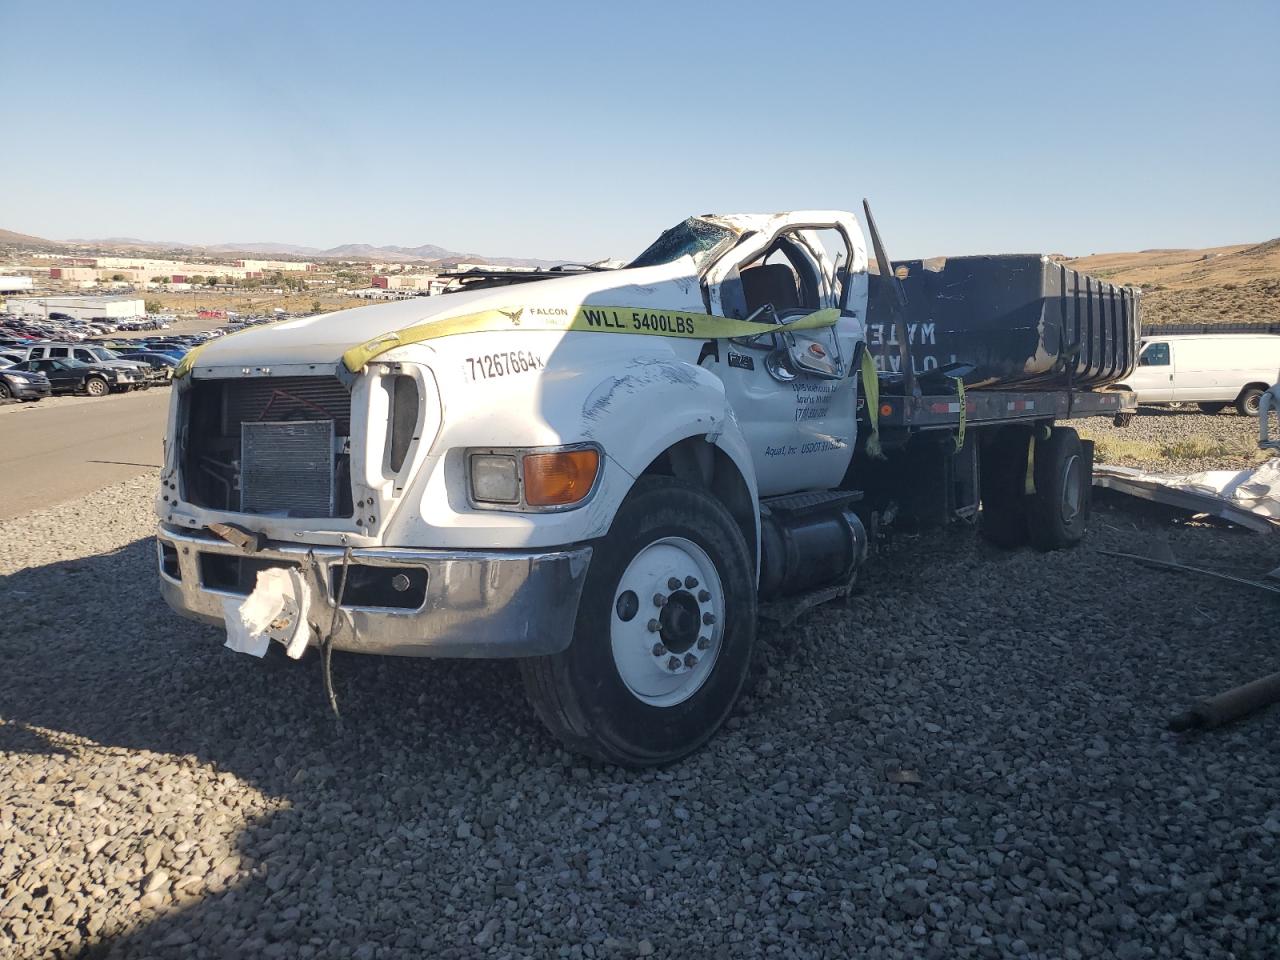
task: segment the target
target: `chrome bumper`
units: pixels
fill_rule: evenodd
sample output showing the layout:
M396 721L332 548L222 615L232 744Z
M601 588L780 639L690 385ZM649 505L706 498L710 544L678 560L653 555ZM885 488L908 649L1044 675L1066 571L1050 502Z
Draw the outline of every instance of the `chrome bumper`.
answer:
M351 565L425 568L427 575L425 602L417 609L353 606L344 601L333 634L334 649L384 655L472 658L501 658L545 655L563 651L569 644L591 553L589 545L542 552L413 550L397 548L352 549ZM327 630L333 614L332 572L341 567L344 550L332 547L308 547L277 543L250 554L216 537L178 530L162 524L156 533L162 595L178 614L212 624L223 625L224 600L242 598L242 593L203 585L201 555L212 554L297 566L308 581L314 599L309 618L321 631ZM179 578L165 571L164 544L175 550Z

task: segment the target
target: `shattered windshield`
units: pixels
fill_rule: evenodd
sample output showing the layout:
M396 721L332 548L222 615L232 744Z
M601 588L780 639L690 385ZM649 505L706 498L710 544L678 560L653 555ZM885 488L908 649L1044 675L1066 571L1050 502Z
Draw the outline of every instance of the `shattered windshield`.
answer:
M627 266L632 267L646 267L670 263L685 256L692 256L699 269L735 239L737 234L725 227L696 217L692 217L660 234L658 239Z

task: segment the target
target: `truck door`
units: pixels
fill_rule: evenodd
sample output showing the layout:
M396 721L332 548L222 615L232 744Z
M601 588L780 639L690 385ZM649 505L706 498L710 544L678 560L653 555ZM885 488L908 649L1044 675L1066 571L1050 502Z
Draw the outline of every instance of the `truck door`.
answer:
M780 232L762 251L759 247L719 273L719 314L761 323L761 336L720 342L718 356L707 357L702 364L719 376L750 449L761 495L834 487L841 481L851 457L856 436L856 406L855 349L863 336L862 317L846 309L834 328L788 333L787 321L846 302L839 288L843 279L812 229L797 228Z
M1172 345L1166 341L1154 341L1147 344L1140 354L1138 369L1131 380L1140 402L1171 402L1174 398L1174 368Z

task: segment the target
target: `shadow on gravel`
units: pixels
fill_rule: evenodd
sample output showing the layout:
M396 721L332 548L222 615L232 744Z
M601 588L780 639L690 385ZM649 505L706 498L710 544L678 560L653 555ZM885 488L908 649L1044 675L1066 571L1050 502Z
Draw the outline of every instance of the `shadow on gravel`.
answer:
M335 657L335 678L348 729L340 736L326 711L317 662L267 664L223 650L221 631L177 619L157 598L151 540L102 556L19 571L2 584L7 629L0 641L0 706L13 749L40 752L59 731L102 744L72 771L89 790L129 799L120 833L160 843L159 864L176 890L191 876L200 899L119 922L140 893L140 875L93 896L119 905L95 938L83 918L62 942L113 957L462 957L480 954L584 957L705 955L997 957L1028 952L1040 956L1275 955L1280 823L1277 711L1212 736L1177 739L1163 729L1169 708L1273 669L1274 605L1267 599L1100 557L1097 548L1141 550L1143 542L1168 536L1176 553L1223 567L1273 564L1275 548L1214 531L1171 530L1105 508L1085 547L1053 555L994 551L966 532L906 539L871 572L851 610L826 606L788 630L762 629L762 677L721 735L674 769L640 774L581 764L556 749L525 704L514 665ZM230 833L234 857L214 848ZM893 782L906 769L921 782Z
M494 817L482 817L486 790L535 761L570 779L521 694L518 672L511 663L396 660L335 654L333 670L346 728L341 734L324 699L318 657L263 662L222 648L223 632L184 620L171 613L156 592L154 542L147 538L109 554L20 571L1 582L8 621L0 652L0 750L30 754L60 752L36 727L87 738L104 747L120 747L211 767L282 801L278 811L248 824L238 840L241 865L252 876L187 908L164 914L122 939L101 943L90 955L150 956L178 954L190 940L214 941L240 955L260 955L270 942L298 938L301 919L307 936L334 937L354 948L366 939L392 944L403 929L419 929L403 946L422 947L418 934L441 919L434 907L419 902L425 875L451 866L425 854L418 840L455 841L461 824L477 841L492 833ZM126 829L166 839L164 818L145 817ZM141 794L157 786L149 776L146 783L118 785Z

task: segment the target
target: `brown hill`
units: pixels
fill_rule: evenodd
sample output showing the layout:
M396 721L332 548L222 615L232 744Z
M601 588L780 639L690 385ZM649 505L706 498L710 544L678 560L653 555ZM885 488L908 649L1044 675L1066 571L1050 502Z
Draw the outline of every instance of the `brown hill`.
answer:
M20 247L51 247L60 245L52 241L38 237L6 230L0 228L0 245Z
M1280 323L1280 238L1259 243L1190 250L1149 250L1130 253L1097 254L1066 261L1071 267L1096 277L1144 288L1143 319L1145 325L1168 323L1222 323L1255 322Z

